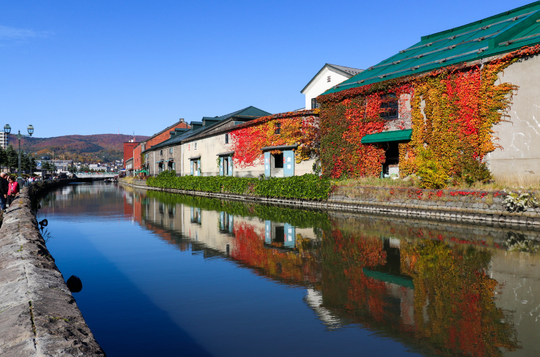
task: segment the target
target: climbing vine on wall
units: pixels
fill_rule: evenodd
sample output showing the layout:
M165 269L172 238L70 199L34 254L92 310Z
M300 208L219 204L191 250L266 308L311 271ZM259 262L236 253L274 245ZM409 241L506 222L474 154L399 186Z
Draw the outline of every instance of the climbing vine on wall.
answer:
M234 156L234 166L242 168L254 166L258 164L262 164L263 158L261 149L264 147L288 145L299 145L295 151L296 163L307 160L318 155L320 137L318 112L308 111L305 112L295 112L260 118L231 132L232 145L231 149L235 151ZM274 151L271 153L277 153L280 151Z
M394 94L398 99L404 94L412 95L412 89L411 85L401 85L393 86L389 84L386 88L371 86L362 87L364 91L352 91L357 95L350 97L344 97L337 100L335 96L325 96L321 101L323 105L321 112L321 160L325 175L333 178L348 177L376 176L380 174L381 166L385 161L385 151L381 145L361 144L362 138L366 135L383 132L388 122L380 117L387 110L382 108L382 104L390 100L385 95L389 93ZM399 111L404 112L403 103L400 99Z
M508 83L496 84L499 72L508 65L511 61L498 61L486 65L482 68L477 66L463 70L448 70L435 76L429 76L415 82L415 95L411 103L412 111L413 133L410 144L405 149L414 158L410 160L404 159L400 165L404 173L417 172L422 176L424 187L437 188L444 187L449 177L469 178L473 181L488 179L487 168L481 163L485 155L495 149L493 141L493 126L500 123L509 107L512 91L518 88Z
M379 99L386 93L409 94L411 99L412 137L410 143L399 143L400 173L401 177L414 173L421 175L423 186L429 188L443 188L450 178L469 182L486 180L491 177L483 161L485 155L497 148L493 126L504 120L511 103L512 94L518 87L509 83L498 83L498 75L507 67L519 58L538 54L540 50L538 46L527 47L505 55L482 66L465 64L444 68L419 76L391 80L321 96L317 100L322 103L321 116L321 158L324 175L335 178L344 177L379 176L385 157L381 144L360 144L362 136L387 130L384 121L376 114L382 112Z

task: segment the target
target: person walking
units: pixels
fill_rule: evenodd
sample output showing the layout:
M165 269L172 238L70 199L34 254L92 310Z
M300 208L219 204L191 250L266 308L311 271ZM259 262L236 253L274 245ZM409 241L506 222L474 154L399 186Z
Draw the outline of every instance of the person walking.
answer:
M19 193L19 185L17 181L11 176L9 176L8 182L7 202L7 204L9 207L15 198Z
M6 205L8 189L8 182L6 179L6 175L4 172L0 173L0 207L1 211L6 209Z

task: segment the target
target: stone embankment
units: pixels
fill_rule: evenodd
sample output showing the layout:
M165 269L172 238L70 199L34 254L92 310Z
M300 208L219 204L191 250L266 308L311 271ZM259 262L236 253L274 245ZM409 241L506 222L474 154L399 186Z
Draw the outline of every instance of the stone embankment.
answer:
M45 242L39 231L38 224L32 211L28 188L24 188L19 196L3 215L3 221L0 231L0 355L17 357L36 356L105 356L104 352L95 340L61 274L46 247Z
M349 212L356 212L440 221L469 223L503 227L518 227L522 229L540 229L540 208L531 208L522 212L508 212L503 205L503 201L506 194L500 191L444 190L433 190L410 188L362 187L353 186L338 187L331 195L327 201L313 201L238 195L223 193L215 193L158 188L147 186L145 180L134 180L130 182L121 179L120 183L137 188L148 189L166 192L219 198L221 199L240 200L266 204L271 204Z

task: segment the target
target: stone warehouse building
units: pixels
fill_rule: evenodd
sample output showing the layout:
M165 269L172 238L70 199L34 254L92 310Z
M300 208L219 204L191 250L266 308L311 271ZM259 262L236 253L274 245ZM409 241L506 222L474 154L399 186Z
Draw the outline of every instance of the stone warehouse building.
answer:
M179 121L172 125L160 131L149 138L139 143L133 147L132 164L131 162L133 172L136 173L142 170L147 170L151 167L150 162L146 161L145 160L144 152L152 147L165 141L170 138L170 132L176 130L186 130L191 127L186 123L184 119L180 119ZM127 150L130 150L129 144ZM126 156L125 152L123 156ZM128 157L129 160L129 154Z
M164 171L173 171L178 175L256 177L263 174L267 176L280 177L299 175L312 172L313 165L318 159L319 130L318 117L318 110L304 110L273 115L257 108L251 106L225 115L213 117L203 117L201 121L192 121L189 128L177 128L168 132L169 138L141 152L140 159L149 175L155 176ZM138 157L135 151L133 160ZM133 165L129 160L126 165Z
M434 182L456 178L466 179L472 175L481 175L482 168L488 168L494 177L500 179L512 179L519 178L537 180L540 172L540 1L459 27L422 37L419 42L408 48L333 87L316 99L321 105L321 158L324 172L330 176L401 175L416 173Z
M201 121L191 121L189 129L178 129L169 132L169 139L142 152L145 161L150 175L156 175L165 170L175 171L179 175L214 175L218 170L216 166L216 157L213 151L213 147L220 151L229 144L224 136L212 135L212 133L226 131L233 127L266 115L271 114L252 106L250 106L225 115L212 117L203 117ZM210 146L199 146L199 142L190 139L203 135L213 137Z

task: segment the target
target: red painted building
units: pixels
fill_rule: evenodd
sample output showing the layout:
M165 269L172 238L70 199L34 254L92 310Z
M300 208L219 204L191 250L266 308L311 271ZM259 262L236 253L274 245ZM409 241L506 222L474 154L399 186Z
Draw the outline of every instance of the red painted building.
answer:
M180 119L178 122L170 126L155 134L147 140L141 142L134 146L132 152L133 161L133 165L134 173L142 169L144 164L144 159L142 156L142 152L170 138L170 132L176 129L187 129L191 127L183 120L185 119ZM126 155L124 152L124 156Z
M129 159L133 158L133 148L139 144L138 142L131 141L129 142L124 142L123 145L124 154L123 157L123 166L125 170L126 168L126 163Z

